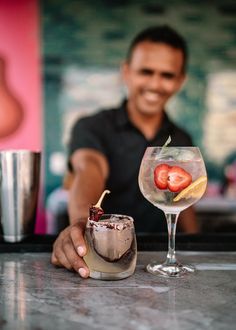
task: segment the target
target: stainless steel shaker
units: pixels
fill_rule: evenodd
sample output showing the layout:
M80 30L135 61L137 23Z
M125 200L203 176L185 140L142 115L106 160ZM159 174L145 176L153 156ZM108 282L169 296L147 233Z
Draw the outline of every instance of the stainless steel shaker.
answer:
M40 177L40 167L41 153L39 152L28 150L4 150L0 152L0 220L3 239L8 242L17 242L34 232L38 200L38 196Z

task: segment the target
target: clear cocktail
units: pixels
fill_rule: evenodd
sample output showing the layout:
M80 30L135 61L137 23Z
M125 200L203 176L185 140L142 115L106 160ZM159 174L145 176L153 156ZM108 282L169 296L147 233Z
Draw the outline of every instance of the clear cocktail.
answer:
M178 216L180 212L196 202L203 196L207 185L207 179L205 166L199 148L195 147L148 147L143 157L139 174L139 183L140 189L145 198L165 213L167 221L169 237L169 248L166 260L164 264L158 265L155 263L147 266L147 270L151 273L169 277L179 277L194 271L193 267L180 264L175 257L175 233Z

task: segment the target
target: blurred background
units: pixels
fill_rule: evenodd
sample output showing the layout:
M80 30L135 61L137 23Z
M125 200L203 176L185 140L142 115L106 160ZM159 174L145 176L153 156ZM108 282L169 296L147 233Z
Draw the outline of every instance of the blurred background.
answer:
M100 108L118 104L125 93L119 75L119 66L125 56L130 41L138 31L150 25L159 24L170 24L186 37L189 49L188 79L183 90L168 104L168 113L179 125L184 127L191 135L195 144L200 147L205 159L209 178L208 189L204 197L196 206L203 231L236 231L236 64L236 4L234 0L185 0L170 0L165 2L156 0L79 0L75 1L61 0L0 0L0 149L39 149L43 151L42 184L36 231L40 233L47 232L47 223L48 215L45 209L51 196L58 195L62 200L66 197L61 189L63 177L66 168L67 142L71 126L76 118L96 111Z

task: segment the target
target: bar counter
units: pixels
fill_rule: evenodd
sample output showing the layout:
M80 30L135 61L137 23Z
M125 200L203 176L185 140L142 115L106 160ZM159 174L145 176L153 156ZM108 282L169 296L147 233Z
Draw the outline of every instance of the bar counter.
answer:
M53 267L50 263L50 252L44 252L0 253L0 330L56 329L71 330L76 329L85 330L128 329L126 330L177 329L187 330L196 329L228 329L235 329L236 315L236 284L236 252L212 252L186 251L178 252L177 255L181 261L195 265L197 270L195 274L179 279L168 279L153 276L145 271L145 265L151 260L163 261L167 252L140 251L138 255L138 260L135 274L129 278L118 281L102 281L90 279L83 280L75 273L59 268Z

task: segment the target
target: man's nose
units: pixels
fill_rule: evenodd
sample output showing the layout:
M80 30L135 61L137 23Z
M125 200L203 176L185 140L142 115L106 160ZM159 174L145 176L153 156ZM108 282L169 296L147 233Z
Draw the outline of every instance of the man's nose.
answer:
M162 84L162 78L159 76L161 75L155 74L151 76L149 82L149 87L155 90L156 89L157 89L161 88Z

